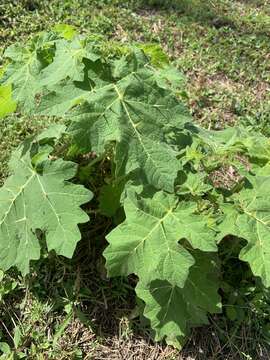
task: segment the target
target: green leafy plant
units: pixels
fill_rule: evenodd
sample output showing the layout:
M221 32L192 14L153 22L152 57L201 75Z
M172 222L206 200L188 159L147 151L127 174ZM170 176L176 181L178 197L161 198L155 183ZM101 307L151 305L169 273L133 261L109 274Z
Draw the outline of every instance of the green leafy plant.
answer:
M133 46L104 57L104 47L97 40L76 35L74 30L62 25L51 32L36 37L26 46L13 45L4 52L7 62L1 83L5 88L12 87L12 98L7 101L16 101L18 111L35 116L57 117L60 122L26 141L15 151L10 160L10 176L0 191L0 269L7 270L15 265L24 274L28 274L31 261L39 259L42 246L45 242L48 250L71 258L80 236L78 224L94 221L85 213L98 212L112 219L113 230L106 236L109 245L104 251L108 276L127 276L133 273L137 278L136 294L144 303L143 315L149 320L157 341L164 339L174 347L181 347L191 327L208 324L208 314L222 312L222 274L220 270L220 243L225 244L230 239L238 243L238 238L243 239L238 258L249 265L253 277L259 277L266 288L270 286L269 233L270 144L268 138L239 127L216 131L206 130L193 123L188 111L179 98L183 85L183 76L165 61L152 61L142 49ZM95 181L95 164L104 166L104 179L100 184Z

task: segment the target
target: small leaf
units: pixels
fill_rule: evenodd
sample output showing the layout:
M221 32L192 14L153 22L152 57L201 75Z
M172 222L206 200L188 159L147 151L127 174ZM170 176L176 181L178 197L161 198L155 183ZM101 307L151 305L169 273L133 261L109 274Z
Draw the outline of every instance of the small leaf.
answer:
M177 194L181 195L188 194L197 195L201 196L209 191L212 187L211 185L205 182L206 178L205 174L195 173L188 173L186 179L184 183L178 186L177 190Z
M230 319L228 320L235 321L237 319L237 315L238 315L236 310L234 306L232 305L228 305L226 308L226 316Z
M99 207L101 214L106 215L104 216L110 217L114 216L117 210L119 209L120 205L120 201L121 195L123 191L124 185L125 184L122 183L118 184L113 184L105 185L100 189L99 202Z
M143 44L140 46L147 56L149 56L151 61L151 64L156 67L161 67L169 65L169 59L168 55L164 52L161 46L157 44L153 44L152 43L148 44Z
M4 342L0 342L0 351L5 355L9 355L11 354L11 350L9 345L8 344Z
M14 330L14 335L13 340L15 348L16 349L18 349L19 345L20 347L21 341L21 332L19 326L16 326Z
M14 112L16 109L16 103L12 98L12 86L10 85L6 85L4 86L0 86L0 118L4 117L10 113Z
M74 26L66 24L56 24L53 28L52 30L57 33L62 37L68 40L72 40L77 34L76 28Z

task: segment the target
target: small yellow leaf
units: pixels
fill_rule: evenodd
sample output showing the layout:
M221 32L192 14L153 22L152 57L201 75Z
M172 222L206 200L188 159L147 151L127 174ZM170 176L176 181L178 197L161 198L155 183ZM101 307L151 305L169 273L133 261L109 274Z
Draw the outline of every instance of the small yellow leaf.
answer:
M75 27L71 25L65 24L58 24L53 27L53 31L57 32L60 36L68 40L72 40L76 35L77 33Z
M2 118L6 116L6 115L15 111L16 109L16 103L12 98L12 86L10 85L3 85L5 86L0 86L0 118Z

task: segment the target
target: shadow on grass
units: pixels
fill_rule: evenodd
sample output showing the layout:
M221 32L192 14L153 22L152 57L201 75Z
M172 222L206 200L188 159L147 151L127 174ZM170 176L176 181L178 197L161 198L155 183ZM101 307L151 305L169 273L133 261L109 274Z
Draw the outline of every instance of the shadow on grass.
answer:
M197 0L150 0L146 1L142 0L137 2L137 9L167 11L173 13L177 12L181 15L185 15L191 21L200 23L202 25L212 26L218 29L225 27L237 31L241 33L263 35L270 35L269 17L265 14L265 18L260 17L256 18L256 16L253 17L245 16L245 10L242 14L239 7L239 15L236 7L232 7L227 4L220 2ZM257 11L256 1L243 2L246 5L255 12ZM236 1L234 5L240 4L242 3Z

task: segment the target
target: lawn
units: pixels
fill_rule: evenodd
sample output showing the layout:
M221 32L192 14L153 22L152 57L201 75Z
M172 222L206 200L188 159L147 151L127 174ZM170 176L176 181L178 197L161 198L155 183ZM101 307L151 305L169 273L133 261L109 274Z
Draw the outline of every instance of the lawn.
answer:
M204 1L200 0L158 1L147 1L79 0L16 0L0 4L0 56L11 43L25 41L40 31L47 30L57 23L66 23L75 26L82 33L97 35L108 41L108 51L113 44L124 45L131 42L160 44L174 65L185 74L186 90L180 95L189 107L195 121L210 129L221 129L238 123L270 136L270 8L269 1L257 0L242 1L222 0ZM238 306L245 308L245 321L230 322L221 316L213 317L209 327L195 330L181 355L170 347L151 343L148 326L141 326L136 313L133 279L125 280L119 279L107 280L100 254L103 250L84 238L80 244L73 259L67 260L44 252L42 261L34 265L31 275L23 279L15 270L0 276L0 348L4 354L3 359L165 359L269 359L267 341L261 337L260 328L265 327L265 333L269 332L269 325L265 319L269 313L264 307L269 298L257 298L261 302L260 313L255 313L246 293L240 298L244 301ZM7 177L7 162L11 151L28 135L38 131L48 125L48 119L26 117L18 113L1 120L0 125L0 184ZM103 239L104 235L97 224L90 230L92 238ZM91 255L85 255L89 246Z

